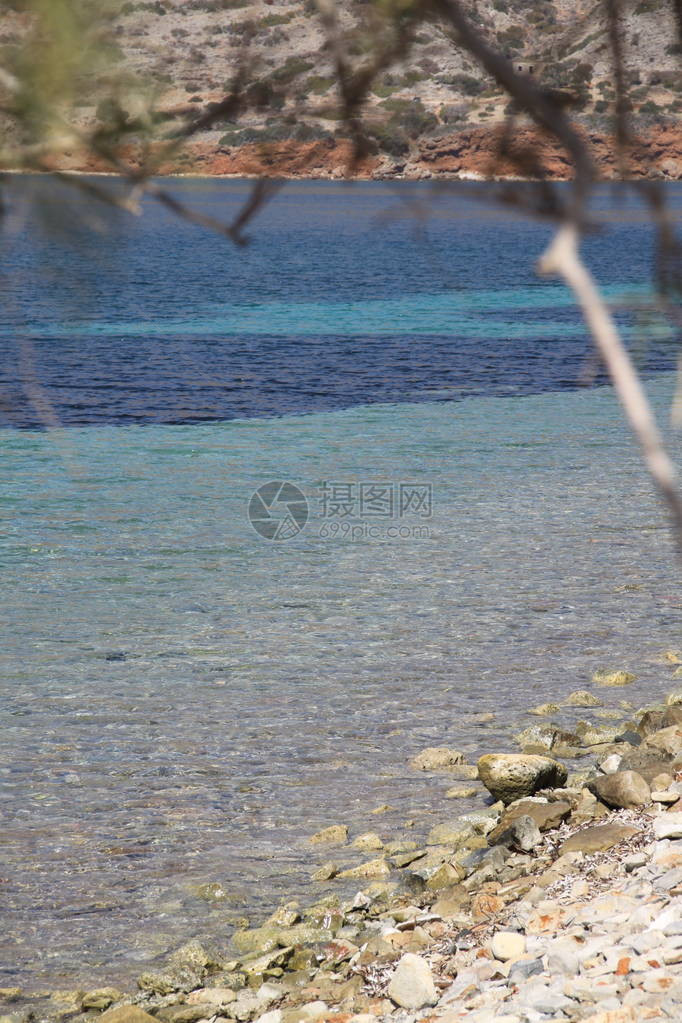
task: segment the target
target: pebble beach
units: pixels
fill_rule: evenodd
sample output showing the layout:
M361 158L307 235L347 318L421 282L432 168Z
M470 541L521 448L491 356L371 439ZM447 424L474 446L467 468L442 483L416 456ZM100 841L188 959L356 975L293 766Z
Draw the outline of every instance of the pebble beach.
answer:
M266 921L237 931L218 948L193 939L138 977L135 992L106 987L24 995L20 988L1 989L0 1023L28 1023L32 1020L93 1023L354 1023L434 1021L484 1023L532 1023L543 1020L579 1020L591 1023L626 1023L647 1019L679 1019L682 1014L682 689L672 690L662 703L595 724L587 716L603 706L607 690L622 692L635 678L626 671L596 671L590 689L573 691L563 705L582 709L586 717L569 732L553 721L564 709L555 703L532 708L538 722L517 735L519 750L492 752L469 765L461 752L446 746L425 748L411 760L413 770L452 777L451 798L464 798L480 787L481 809L449 817L433 827L423 847L402 838L387 842L375 831L352 836L344 823L333 825L310 836L311 861L323 861L311 875L311 902L286 901ZM358 884L353 897L314 893L337 881ZM358 866L343 866L352 851L367 856ZM664 656L674 665L679 656L671 650Z

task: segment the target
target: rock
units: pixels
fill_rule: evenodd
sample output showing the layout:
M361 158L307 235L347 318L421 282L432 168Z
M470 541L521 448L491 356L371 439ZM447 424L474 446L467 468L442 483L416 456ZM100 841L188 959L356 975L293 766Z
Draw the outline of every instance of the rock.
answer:
M237 949L243 953L255 952L267 955L277 949L298 945L330 941L332 936L330 929L317 927L310 923L301 923L289 928L267 926L235 932L232 937L232 941ZM254 964L249 961L249 968Z
M365 851L374 851L383 849L384 845L379 835L375 832L366 832L356 837L351 844L353 848Z
M158 995L162 996L170 994L182 988L182 982L179 982L177 977L170 973L163 973L151 971L141 974L137 979L137 984L140 989Z
M602 701L596 696L586 690L578 690L571 693L564 702L564 705L569 706L586 708L591 707L599 707L603 706Z
M461 864L446 862L439 867L429 878L426 883L426 888L430 891L439 891L456 885L466 877L467 871Z
M535 821L528 815L519 815L512 820L507 829L500 833L496 841L504 845L509 845L524 852L530 852L542 842L542 835Z
M100 1011L108 1009L113 1003L121 999L123 996L122 992L115 988L109 987L104 987L86 992L81 1001L81 1007L84 1011L95 1010Z
M479 777L477 765L464 764L452 767L448 771L448 776L453 779L465 781L477 780Z
M235 991L228 987L209 987L198 989L190 993L187 997L187 1004L199 1004L209 1006L220 1006L227 1005L234 1001L236 997Z
M498 931L493 936L491 943L491 951L495 959L505 962L512 959L517 959L526 952L526 940L523 934L513 931Z
M676 689L668 694L665 700L666 705L670 707L671 706L682 705L682 689ZM674 673L677 675L679 670Z
M559 713L560 709L560 705L555 703L544 703L530 710L529 713L538 716L547 716L553 714Z
M611 671L600 669L593 674L592 682L605 687L621 687L630 684L636 680L636 676L623 670Z
M327 881L332 879L338 875L339 869L337 865L332 861L325 861L311 876L311 880L321 882Z
M480 778L493 797L507 803L522 797L531 795L539 789L555 787L565 784L567 777L567 771L559 762L548 757L537 755L511 754L489 754L481 757L478 762L478 770Z
M149 1014L138 1007L133 1005L124 1005L113 1009L109 1009L102 1014L98 1019L98 1023L154 1023L154 1017Z
M475 796L480 790L474 786L454 786L446 791L445 796L447 798L469 798Z
M544 967L542 958L529 959L520 959L511 966L508 977L508 985L514 985L521 986L523 982L532 976L543 973Z
M531 798L516 801L509 805L502 815L499 824L488 834L488 842L492 845L499 841L501 836L511 825L516 818L522 816L529 816L541 832L557 827L567 818L571 811L571 804L562 800L551 802L542 801Z
M675 704L666 706L666 707L662 715L660 728L662 728L677 724L682 724L682 704L675 703Z
M282 1011L281 1019L282 1023L315 1023L315 1021L320 1020L329 1015L329 1006L323 1001L314 1001Z
M648 785L642 776L633 771L627 770L600 776L593 780L588 786L598 799L611 808L634 809L638 807L648 805L651 801L651 793Z
M258 1017L256 1023L282 1023L282 1011L278 1009L274 1009L269 1011Z
M344 825L333 825L319 831L311 836L309 840L311 844L343 844L347 841L348 835L348 828Z
M578 851L588 854L607 850L638 833L637 829L626 825L614 824L605 824L586 828L568 838L562 845L560 849L561 853L574 852Z
M464 760L464 754L458 751L445 747L430 747L415 755L410 761L410 765L418 770L427 771L431 771L458 765L463 764Z
M671 805L675 803L680 799L680 795L678 792L671 790L651 790L651 798L653 802Z
M629 855L622 861L626 872L630 873L644 866L648 863L649 858L644 852L638 852Z
M425 960L413 953L407 953L400 960L387 989L389 997L399 1006L411 1010L418 1010L428 1006L433 1006L438 1002L438 997L431 971Z
M594 725L590 722L579 722L576 726L575 730L579 738L580 744L585 747L595 746L617 742L619 736L622 732L622 725L618 724L608 725Z
M612 754L604 759L599 765L599 769L605 774L611 774L615 773L619 770L622 760L622 756L618 754Z
M575 735L563 731L555 724L534 724L514 736L515 740L523 750L529 749L533 752L540 751L549 751L559 743L570 744L576 740Z
M645 740L646 746L657 750L670 756L674 756L682 751L682 726L677 725L673 725L650 734Z
M667 772L661 772L652 779L649 786L653 789L665 791L670 790L674 782L673 776Z
M663 754L645 747L641 747L625 754L620 766L620 770L633 770L640 774L651 787L653 779L661 773L670 773L671 767L670 760Z
M300 921L301 917L298 907L298 903L294 901L279 907L271 915L266 922L267 925L286 927L290 927Z
M653 826L655 836L658 840L667 838L676 839L682 838L682 813L666 813L654 819Z
M437 845L447 846L451 849L459 849L468 843L476 835L485 835L494 828L496 822L497 814L491 815L489 811L479 811L466 814L451 822L444 822L431 829L427 838L427 844L432 846Z
M214 1014L215 1006L200 1004L175 1004L163 1007L155 1010L157 1020L161 1020L161 1023L197 1023L198 1020L205 1019Z
M388 877L391 872L390 866L384 857L365 862L358 866L341 871L337 876L341 879L363 879L376 880Z

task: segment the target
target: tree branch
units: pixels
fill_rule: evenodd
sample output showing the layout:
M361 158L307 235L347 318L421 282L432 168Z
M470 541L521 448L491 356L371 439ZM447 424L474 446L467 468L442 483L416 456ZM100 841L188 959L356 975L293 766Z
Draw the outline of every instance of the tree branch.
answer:
M539 261L538 269L541 274L560 276L572 290L580 307L599 354L606 367L634 434L641 447L646 467L672 514L678 548L682 551L682 496L679 490L676 470L666 451L652 411L643 387L610 313L589 271L580 258L578 247L578 231L572 223L561 227Z

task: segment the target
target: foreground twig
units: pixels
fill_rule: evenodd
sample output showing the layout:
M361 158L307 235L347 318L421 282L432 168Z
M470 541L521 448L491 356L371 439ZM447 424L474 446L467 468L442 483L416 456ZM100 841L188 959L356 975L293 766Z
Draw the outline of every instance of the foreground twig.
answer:
M633 431L642 449L644 460L648 470L672 514L678 547L682 550L682 496L679 491L676 470L666 451L652 411L641 382L609 311L589 271L580 258L578 247L579 235L574 224L562 226L540 260L538 267L540 274L560 276L572 290L581 309L600 356L606 367Z

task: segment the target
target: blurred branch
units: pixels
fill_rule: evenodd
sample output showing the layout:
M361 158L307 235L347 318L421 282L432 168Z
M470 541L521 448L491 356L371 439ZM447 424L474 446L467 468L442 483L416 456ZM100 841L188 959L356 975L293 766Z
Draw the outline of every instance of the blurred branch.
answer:
M539 261L538 269L541 274L559 276L572 289L601 358L606 367L634 434L640 444L647 469L672 514L677 545L682 552L682 496L679 491L676 470L666 451L652 411L639 377L618 332L612 317L589 271L580 258L578 246L579 235L574 225L562 226Z

